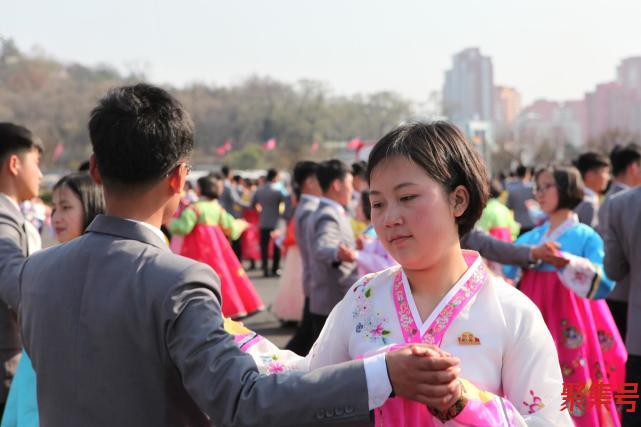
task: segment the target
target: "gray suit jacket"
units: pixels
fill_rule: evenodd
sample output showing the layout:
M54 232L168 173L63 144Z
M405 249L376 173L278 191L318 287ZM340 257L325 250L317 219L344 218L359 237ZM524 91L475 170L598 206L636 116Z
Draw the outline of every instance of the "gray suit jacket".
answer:
M604 268L608 277L618 282L628 278L630 286L628 312L627 319L628 325L638 325L641 321L641 187L627 190L612 197L607 207L607 222L604 242L605 246ZM629 353L634 355L641 356L641 334L633 327L629 327L626 338L626 345Z
M590 198L584 198L574 210L577 215L580 222L589 226L597 230L599 219L598 215L599 207L598 200L594 200Z
M0 386L0 403L5 402L11 380L13 377L22 347L15 312L10 307L15 307L18 293L18 276L21 265L28 252L27 236L24 226L24 216L4 195L0 195L0 300L0 351L0 378L2 382Z
M508 192L507 207L514 211L515 220L521 225L521 228L530 228L534 227L534 223L530 217L529 213L525 204L526 201L530 199L534 199L533 184L528 182L517 181L509 184L508 187Z
M219 198L219 202L224 209L235 218L241 218L243 211L243 207L249 207L249 205L243 201L238 193L237 189L232 187L232 185L227 181L225 181L223 191Z
M608 206L613 196L629 188L628 186L617 182L613 182L608 191L605 195L605 197L598 214L598 226L597 230L605 242L606 227L608 220ZM617 282L613 290L607 297L608 300L628 302L630 285L628 276L625 278Z
M369 425L367 385L362 362L355 361L304 374L292 373L260 377L251 357L239 350L232 337L223 330L218 277L209 266L171 253L164 241L143 225L117 217L97 216L84 235L72 241L35 254L25 262L21 275L20 322L26 347L36 372L41 426L219 426L308 426L330 424Z
M281 202L285 202L285 197L282 192L278 188L274 188L274 183L267 183L258 189L253 196L252 201L252 207L259 203L262 207L259 219L259 227L262 229L275 229L280 217L279 207Z
M346 213L340 211L330 203L321 199L317 209L309 220L307 239L310 245L310 263L311 280L310 313L322 315L328 315L334 307L344 296L358 278L357 263L337 262L336 253L340 242L355 250L355 241L349 218Z
M310 261L311 253L310 242L307 237L310 220L319 204L319 198L310 196L303 195L301 198L294 214L296 242L299 248L301 255L303 267L303 289L305 297L309 298L311 294L311 280Z

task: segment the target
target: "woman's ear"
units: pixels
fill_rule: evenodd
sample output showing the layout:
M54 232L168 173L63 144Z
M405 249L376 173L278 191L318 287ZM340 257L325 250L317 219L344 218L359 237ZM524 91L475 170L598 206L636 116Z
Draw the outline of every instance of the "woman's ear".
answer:
M468 208L470 196L468 191L466 187L459 185L451 192L449 196L450 200L450 207L455 217L458 218L462 216Z

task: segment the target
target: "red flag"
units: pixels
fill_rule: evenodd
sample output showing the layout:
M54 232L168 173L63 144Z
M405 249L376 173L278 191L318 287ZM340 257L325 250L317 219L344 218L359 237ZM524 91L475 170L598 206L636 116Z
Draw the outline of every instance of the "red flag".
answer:
M312 144L311 149L311 154L315 154L317 151L320 145L320 142L317 140Z
M64 151L64 147L62 143L57 143L54 149L52 156L52 160L53 162L57 162L61 157Z
M262 147L266 150L273 150L275 149L277 145L277 141L276 138L272 138L270 139L264 143L263 143Z
M355 150L357 151L363 148L364 147L364 143L361 138L357 137L355 138L354 138L347 144L347 148L351 150Z
M226 153L226 149L224 145L222 146L220 146L215 149L216 154L222 156Z

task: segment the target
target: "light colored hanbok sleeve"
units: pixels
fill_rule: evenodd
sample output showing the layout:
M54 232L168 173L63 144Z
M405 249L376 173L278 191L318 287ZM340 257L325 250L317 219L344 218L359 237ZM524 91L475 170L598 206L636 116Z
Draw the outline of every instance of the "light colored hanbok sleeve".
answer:
M503 314L506 324L506 330L511 332L503 355L502 382L504 396L498 396L478 388L470 382L462 380L468 401L462 412L454 418L457 425L470 426L502 425L515 426L549 426L560 427L573 425L567 410L561 412L562 400L562 377L555 345L553 340L538 309L526 297L514 290L505 297L509 299L509 306Z
M564 286L579 296L584 298L595 299L603 299L611 292L614 287L615 283L606 276L603 269L604 249L603 241L599 235L592 230L589 230L580 256L566 252L561 253L570 263L558 272L559 277Z

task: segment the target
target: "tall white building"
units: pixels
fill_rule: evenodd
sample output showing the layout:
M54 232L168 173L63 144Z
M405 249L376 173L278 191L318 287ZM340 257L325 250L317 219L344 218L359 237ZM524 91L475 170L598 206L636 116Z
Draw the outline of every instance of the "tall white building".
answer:
M446 72L443 93L443 105L444 113L453 121L463 127L467 121L476 120L492 122L494 118L494 92L493 69L491 58L482 55L478 48L468 48L454 55L452 68Z

